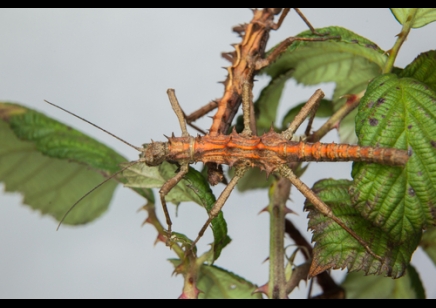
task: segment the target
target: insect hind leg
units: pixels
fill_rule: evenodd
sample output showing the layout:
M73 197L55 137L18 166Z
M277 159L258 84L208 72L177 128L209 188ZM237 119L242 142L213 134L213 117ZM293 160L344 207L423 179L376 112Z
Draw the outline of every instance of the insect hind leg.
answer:
M340 219L336 216L334 214L328 205L325 204L312 190L293 173L292 169L285 165L281 165L278 171L281 175L289 180L313 205L317 210L325 216L331 219L347 232L362 245L369 254L379 261L383 261L383 258L374 253L367 242L365 241L359 236L351 229Z

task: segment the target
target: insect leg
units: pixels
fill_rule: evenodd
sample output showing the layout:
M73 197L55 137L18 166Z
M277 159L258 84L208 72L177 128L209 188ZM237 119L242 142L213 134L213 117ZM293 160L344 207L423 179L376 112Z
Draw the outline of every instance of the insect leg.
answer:
M290 37L284 40L277 46L275 48L266 58L257 60L255 64L255 69L256 71L261 69L269 65L275 61L276 61L279 56L284 52L286 51L289 46L293 43L297 41L307 41L311 42L320 41L326 41L334 39L340 39L340 36L328 36L324 37L315 37L311 38L297 37Z
M210 224L213 219L218 215L224 205L230 194L238 182L242 177L251 165L252 164L246 163L236 166L235 175L221 193L209 213L209 217L199 232L197 238L193 242L191 247L195 247L196 244L203 235L207 228Z
M189 134L187 130L186 121L185 116L182 110L175 94L175 90L173 89L168 89L167 92L171 105L178 119L182 133L182 137L189 137Z
M285 17L286 17L290 10L290 8L284 8L279 18L278 22L274 24L271 28L271 29L275 30L279 29Z
M189 164L182 164L180 167L180 171L172 178L170 179L166 182L164 184L159 191L162 206L165 216L168 228L167 233L168 231L168 240L171 236L171 228L172 222L170 217L165 199L165 197L170 191L173 187L177 185L178 182L182 179L184 175L186 175L189 169Z
M287 178L314 206L317 210L327 217L331 219L335 222L342 228L346 231L364 247L367 252L375 258L380 261L384 260L372 251L368 244L336 216L335 216L330 208L304 183L293 173L292 169L285 165L280 166L278 171L282 176Z
M297 8L293 8L300 17L308 27L311 31L313 34L321 36L326 35L324 34L318 33L301 11ZM284 19L289 12L291 8L284 8L281 15L279 18L278 22L271 27L271 28L275 30L279 29Z
M289 126L288 129L282 132L282 136L288 140L291 140L295 132L308 115L310 115L319 103L320 101L324 96L324 94L322 90L319 89L315 91L315 92L310 98L307 102L302 108L294 119Z
M308 137L312 128L313 121L315 117L316 113L318 110L322 96L320 99L316 100L315 104L314 104L310 113L307 126L305 132L305 136Z
M298 8L294 8L294 9L300 17L305 23L309 28L313 34L320 36L324 36L326 34L322 34L316 31L315 29L304 15Z
M251 84L247 81L246 80L243 84L242 89L242 102L243 118L244 128L241 134L241 135L245 136L250 137L254 134L256 134L255 120L254 116L252 98L252 88Z

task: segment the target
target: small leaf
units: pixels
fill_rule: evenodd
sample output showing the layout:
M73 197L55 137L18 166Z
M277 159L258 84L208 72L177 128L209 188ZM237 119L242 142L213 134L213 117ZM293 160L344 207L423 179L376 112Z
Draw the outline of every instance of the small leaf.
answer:
M200 290L199 299L261 299L262 297L260 293L253 293L258 289L256 285L238 276L233 273L219 267L212 265L201 264L200 267L196 287ZM181 263L179 259L169 259L169 260L177 270Z
M263 297L258 293L253 293L257 288L257 286L238 276L230 272L216 266L201 265L200 269L200 273L197 286L202 292L199 296L200 299L260 299Z
M415 234L420 234L422 229L436 222L436 144L434 137L436 133L436 93L420 82L411 78L399 78L393 74L387 74L379 77L372 81L360 103L358 116L356 120L356 130L359 134L359 145L391 147L410 151L411 157L405 167L394 167L360 163L354 163L352 175L355 180L352 191L355 205L362 215L387 232L400 244L406 241Z
M436 266L436 227L429 227L424 233L422 237L420 245L424 250Z
M313 85L328 82L336 82L336 88L332 99L335 112L346 102L341 96L348 94L357 94L366 88L368 81L379 75L387 58L384 52L374 43L346 29L339 27L328 27L316 30L322 33L328 33L328 37L338 36L342 38L318 42L294 42L281 57L263 71L274 79L285 71L295 69L292 77L305 85ZM355 113L353 112L342 120L339 130L341 142L355 143L356 137L353 131ZM312 38L318 37L309 31L305 31L297 36Z
M368 253L362 245L347 232L332 220L321 214L307 200L305 209L309 211L309 228L314 231L313 240L315 242L313 259L310 273L311 277L331 268L340 269L347 267L349 271L363 271L367 274L385 275L397 278L403 275L419 242L420 234L411 236L408 241L400 245L385 232L360 216L359 212L353 207L348 190L352 182L347 180L338 180L326 179L315 183L313 190L331 209L335 215L340 219L368 244L372 251L384 260L381 262Z
M419 276L413 266L409 265L405 276L398 279L392 279L380 276L365 276L361 273L349 273L341 286L345 288L347 299L425 299L425 292Z
M424 26L432 22L436 21L436 9L434 8L390 8L391 11L399 23L403 25L409 19L413 19L412 28L419 28Z
M42 114L19 105L7 103L0 103L0 181L5 183L6 191L17 191L24 194L24 203L39 211L43 214L49 214L59 221L73 204L86 193L105 180L107 176L119 170L119 164L127 160L111 149L83 134ZM103 185L80 202L77 206L65 219L64 224L82 224L92 221L106 211L117 183L113 180Z
M428 86L434 91L436 92L436 50L432 50L421 54L410 64L398 75L401 77L410 77L422 82Z
M165 198L166 201L171 202L177 205L181 202L192 201L204 207L209 212L215 202L215 198L205 178L201 173L190 167L189 171L179 183L169 191ZM123 174L127 181L126 186L134 188L161 188L163 184L176 175L177 167L176 165L165 162L156 167L150 167L144 164L137 164L124 171ZM214 261L218 258L222 250L231 240L227 234L227 225L221 211L218 216L212 221L211 225L214 236L214 244L212 248L214 251Z

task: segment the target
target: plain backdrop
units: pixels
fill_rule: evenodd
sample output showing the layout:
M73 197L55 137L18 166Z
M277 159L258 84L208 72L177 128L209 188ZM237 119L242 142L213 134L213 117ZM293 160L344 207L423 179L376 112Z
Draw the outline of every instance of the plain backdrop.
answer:
M251 20L252 14L249 9L0 9L0 100L17 102L40 111L80 130L110 146L131 160L137 159L138 153L110 136L71 116L44 103L44 98L72 111L136 145L152 140L164 140L163 134L180 134L178 123L166 96L166 88L174 88L184 110L189 113L223 94L223 85L216 83L225 79L226 71L220 68L229 64L219 56L221 52L233 50L230 44L241 41L231 30L233 26ZM15 193L1 193L0 198L0 298L176 298L181 294L182 276L172 277L173 268L167 259L176 255L161 243L154 246L156 232L150 225L140 226L147 214L137 211L145 201L129 189L118 186L109 211L96 221L81 227L62 227L59 233L55 231L57 223L51 218L41 215L22 204L22 197ZM262 286L268 279L268 263L264 262L268 253L268 214L257 214L268 202L266 191L253 191L243 194L234 191L223 209L232 241L216 264ZM384 50L391 48L401 28L388 9L301 9L316 28L339 24L375 42ZM412 30L399 55L396 65L403 68L420 53L435 48L436 23L423 28ZM207 218L205 211L197 205L188 203L181 206L176 217L174 207L170 206L175 230L194 237ZM302 178L309 187L320 178L350 178L351 163L314 163ZM281 116L294 104L304 101L320 86L331 97L333 86L329 84L312 87L303 87L289 81L279 109ZM428 297L436 298L436 287L432 281L436 271L431 261L418 250L412 259L426 285ZM295 12L291 12L280 29L271 33L270 47L287 37L307 29ZM306 213L302 212L303 198L294 188L288 206L299 214L290 217L302 231L307 229ZM306 288L303 282L291 297L306 297ZM209 230L200 243L200 250L207 249L211 235ZM268 78L259 78L254 90L256 97ZM207 130L212 121L207 117L196 123ZM331 132L324 141L338 141L336 132ZM339 282L344 274L336 270L333 275ZM220 185L215 190L217 195L224 187ZM159 203L158 216L163 218Z

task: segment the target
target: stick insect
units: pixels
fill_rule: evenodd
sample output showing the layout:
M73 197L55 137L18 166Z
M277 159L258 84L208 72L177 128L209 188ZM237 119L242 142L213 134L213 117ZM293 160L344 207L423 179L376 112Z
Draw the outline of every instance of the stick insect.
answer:
M180 165L178 173L164 184L159 191L162 206L166 219L168 244L172 234L172 223L168 210L165 197L189 171L189 164L200 161L204 163L211 162L228 165L235 168L235 174L218 198L209 213L209 217L199 232L191 247L195 246L202 236L211 222L220 212L232 191L248 169L257 166L268 174L276 173L290 181L314 206L321 213L335 222L355 239L375 258L381 261L383 259L373 252L368 244L334 214L330 208L304 183L297 177L289 166L290 163L309 161L362 161L397 166L402 166L408 161L409 155L407 151L389 148L369 147L363 147L355 145L328 143L310 143L303 141L292 141L292 137L298 128L318 104L325 94L320 90L316 91L300 111L287 129L279 134L272 130L259 137L253 134L250 128L250 117L249 110L251 102L250 97L251 88L249 84L244 84L243 99L243 108L244 130L239 134L234 131L231 135L203 136L192 137L188 132L184 115L173 89L168 89L167 93L172 107L178 119L182 133L181 137L168 137L168 142L153 142L149 144L144 144L143 148L136 147L115 136L118 139L141 152L139 160L130 163L118 173L138 163L144 163L149 166L157 166L166 161ZM77 203L105 182L103 182L78 200L67 212L61 222ZM105 181L109 180L117 174L114 174ZM91 123L94 127L101 128Z

